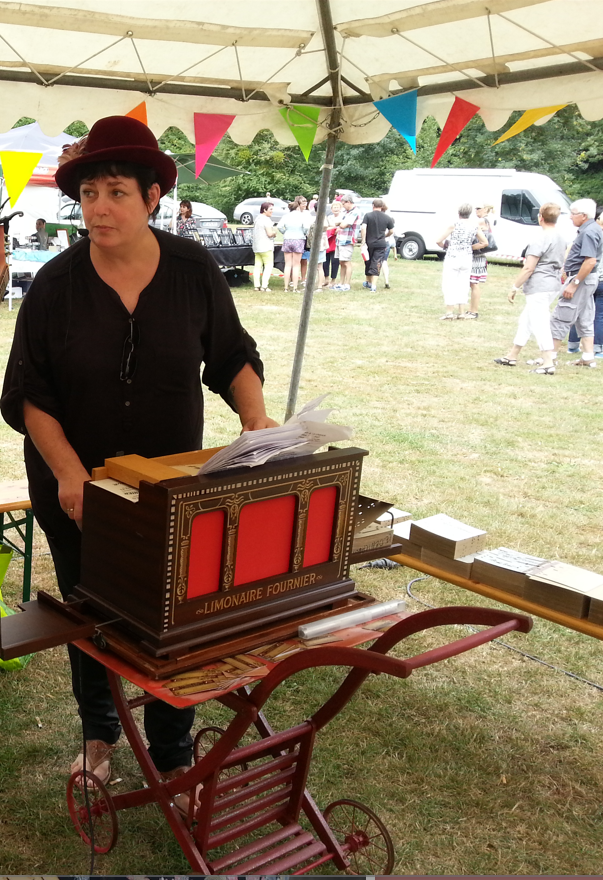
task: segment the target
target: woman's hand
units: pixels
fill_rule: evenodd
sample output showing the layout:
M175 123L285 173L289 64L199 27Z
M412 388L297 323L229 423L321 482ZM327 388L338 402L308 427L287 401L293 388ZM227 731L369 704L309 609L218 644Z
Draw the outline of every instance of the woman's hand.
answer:
M242 428L241 433L249 431L253 431L273 427L277 427L279 423L270 418L265 415L257 416L251 418L246 421Z
M509 292L508 295L508 299L509 303L514 304L515 302L515 298L517 290L517 289L514 285Z
M70 519L74 520L81 531L82 525L83 489L84 483L90 480L90 476L84 467L80 465L81 466L72 468L67 471L58 478L58 493L59 503L62 509Z

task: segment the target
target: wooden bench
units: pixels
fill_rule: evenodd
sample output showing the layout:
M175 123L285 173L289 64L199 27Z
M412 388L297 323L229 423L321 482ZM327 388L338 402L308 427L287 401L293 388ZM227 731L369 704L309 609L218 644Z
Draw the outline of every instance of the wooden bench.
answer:
M29 601L31 589L33 526L34 519L29 496L27 480L0 482L0 543L8 546L16 553L24 559L22 593L24 602ZM23 543L22 547L17 544L11 538L16 539L17 535L7 536L7 531L15 530ZM23 512L25 517L14 516L18 512Z

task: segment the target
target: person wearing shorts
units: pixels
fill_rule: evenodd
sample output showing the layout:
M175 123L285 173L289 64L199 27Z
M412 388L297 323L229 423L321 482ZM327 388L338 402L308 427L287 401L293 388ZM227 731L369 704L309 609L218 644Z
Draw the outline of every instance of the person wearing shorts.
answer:
M388 249L386 239L394 230L394 220L382 210L384 204L382 200L377 198L373 200L373 211L366 214L362 222L362 244L367 246L369 260L365 260L365 281L363 286L375 293L377 279L380 274L382 264L386 258L385 254Z
M352 258L357 228L360 222L360 213L349 196L343 196L341 200L344 212L338 223L337 242L335 255L339 262L341 273L341 284L335 285L334 290L349 291L352 271Z
M303 253L305 249L306 236L310 225L310 214L306 211L307 199L299 195L289 206L289 212L283 216L277 228L283 235L282 252L285 258L284 281L284 287L287 291L291 282L292 291L297 293L300 277L300 266Z
M478 250L474 250L470 278L470 285L471 295L470 308L465 314L465 318L470 319L478 319L479 307L481 296L481 290L480 285L485 283L487 279L487 256ZM493 232L488 219L488 214L493 211L493 206L489 205L485 205L475 208L475 212L478 219L478 228L485 234Z
M551 330L556 353L559 349L573 324L577 333L581 339L582 353L580 358L572 363L576 366L596 367L594 356L594 326L595 312L594 293L598 286L598 275L597 268L603 252L603 236L600 226L595 222L596 204L593 199L581 199L570 205L570 213L574 226L578 227L578 232L571 246L564 264L564 270L566 277L558 302L551 316Z

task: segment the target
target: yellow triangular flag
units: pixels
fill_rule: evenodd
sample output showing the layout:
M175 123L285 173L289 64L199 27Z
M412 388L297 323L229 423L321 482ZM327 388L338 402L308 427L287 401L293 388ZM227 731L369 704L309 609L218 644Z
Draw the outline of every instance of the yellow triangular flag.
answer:
M43 153L3 151L0 154L0 162L7 191L10 198L10 204L13 208L32 175L34 170L42 158Z
M525 111L518 121L493 144L498 144L520 133L525 130L541 118L553 115L559 110L566 106L565 104L533 109Z

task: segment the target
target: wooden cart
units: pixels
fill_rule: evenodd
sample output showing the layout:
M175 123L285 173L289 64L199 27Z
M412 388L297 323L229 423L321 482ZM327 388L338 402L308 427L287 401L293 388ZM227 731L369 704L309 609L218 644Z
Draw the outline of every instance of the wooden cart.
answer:
M416 669L447 659L516 630L528 633L532 621L523 615L482 608L451 607L412 614L391 627L367 650L350 647L329 646L307 649L276 663L253 691L244 686L230 692L193 694L188 697L188 705L215 698L235 714L227 729L203 728L195 739L195 765L181 777L164 783L149 756L132 714L132 709L157 698L158 681L145 679L113 654L97 651L88 640L77 644L105 664L122 725L144 775L146 786L113 796L93 773L76 772L69 780L67 796L70 815L81 838L99 853L106 853L117 843L118 811L157 802L194 872L209 874L303 874L331 860L341 873L390 875L394 865L394 852L390 835L382 822L369 807L346 798L332 803L321 812L306 788L315 737L346 705L370 673L385 673L405 679ZM261 710L278 685L303 669L344 666L351 669L337 691L309 718L279 733L274 731ZM404 660L387 656L391 649L412 634L450 624L470 624L489 628ZM121 685L122 675L142 687L156 691L128 701ZM189 792L189 813L184 818L174 804L175 796ZM253 729L260 739L241 746L241 741ZM168 690L161 698L182 707L182 698L170 698Z

